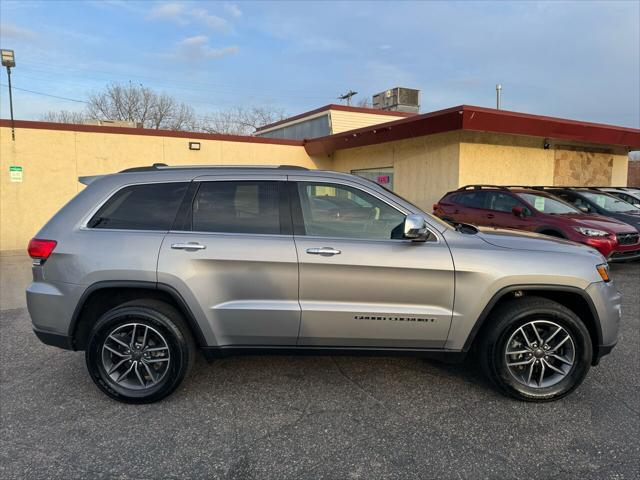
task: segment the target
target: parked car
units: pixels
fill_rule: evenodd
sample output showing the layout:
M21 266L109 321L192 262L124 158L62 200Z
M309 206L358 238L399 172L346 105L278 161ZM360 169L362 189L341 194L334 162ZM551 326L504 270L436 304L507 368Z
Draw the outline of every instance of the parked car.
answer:
M534 189L484 186L478 185L463 187L455 191L449 192L434 206L434 214L451 223L467 223L475 225L523 230L571 240L595 248L610 261L640 259L640 235L636 228L616 219L599 215L588 215L548 192Z
M633 205L640 208L640 189L636 189L627 187L600 187L596 189L602 191L619 198L624 201Z
M90 377L105 394L122 402L145 403L159 400L178 388L192 365L197 348L209 358L237 353L348 353L411 354L461 359L470 352L477 354L486 374L503 392L526 401L550 401L566 395L579 385L591 367L615 346L620 318L620 296L610 279L605 259L596 250L560 239L505 230L483 231L468 227L456 229L369 180L351 175L294 168L172 167L156 166L83 179L87 187L68 203L38 233L28 246L33 262L33 281L27 289L27 302L36 335L46 344L84 352ZM327 203L347 209L348 215L327 215ZM352 215L355 203L373 214Z
M586 213L609 217L626 223L632 226L637 230L640 230L640 208L626 202L608 193L592 190L588 188L573 188L545 187L545 190L573 205L577 208Z

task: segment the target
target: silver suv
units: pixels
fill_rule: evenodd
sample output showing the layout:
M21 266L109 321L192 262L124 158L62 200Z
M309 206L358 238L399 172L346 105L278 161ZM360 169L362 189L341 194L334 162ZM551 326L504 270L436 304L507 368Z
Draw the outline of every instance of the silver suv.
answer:
M346 174L289 167L169 167L156 165L80 180L88 185L45 225L28 246L33 262L33 280L26 293L35 334L45 343L72 350L84 350L89 374L101 390L119 401L134 403L154 402L172 393L186 377L198 349L208 358L231 354L278 352L412 354L460 360L470 352L478 355L485 372L502 391L523 400L543 401L561 398L579 385L592 365L615 346L621 313L619 295L609 279L606 261L595 249L537 234L446 224L369 180Z

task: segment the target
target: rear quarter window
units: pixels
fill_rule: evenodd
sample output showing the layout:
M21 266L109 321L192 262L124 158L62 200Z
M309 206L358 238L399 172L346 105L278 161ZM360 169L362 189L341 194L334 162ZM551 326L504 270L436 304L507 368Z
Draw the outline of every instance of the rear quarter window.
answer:
M105 229L158 230L170 230L179 206L187 189L188 183L155 183L151 184L135 185L125 187L115 193L98 211L87 224L88 228Z

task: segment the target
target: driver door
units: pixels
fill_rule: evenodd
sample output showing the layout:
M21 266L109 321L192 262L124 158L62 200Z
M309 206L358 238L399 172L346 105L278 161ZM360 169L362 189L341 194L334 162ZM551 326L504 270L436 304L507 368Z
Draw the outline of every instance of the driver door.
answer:
M438 232L434 230L431 240L424 242L413 242L400 238L406 212L389 197L363 187L359 184L329 178L290 176L290 198L294 223L294 237L299 263L299 299L302 312L298 345L307 346L388 348L392 347L441 348L446 340L452 316L454 284L454 270L449 250Z

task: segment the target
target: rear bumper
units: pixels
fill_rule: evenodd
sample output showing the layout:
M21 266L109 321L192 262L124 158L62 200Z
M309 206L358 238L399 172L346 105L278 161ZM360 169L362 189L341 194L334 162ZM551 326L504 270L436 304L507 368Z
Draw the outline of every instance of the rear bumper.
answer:
M33 330L35 334L42 343L64 349L69 350L74 350L72 337L65 335L57 333L40 330L34 328Z
M26 292L27 308L31 318L33 330L40 340L47 344L67 348L72 348L67 339L71 334L71 323L75 307L79 301L83 288L78 285L59 282L47 282L40 280L36 280L29 285Z

